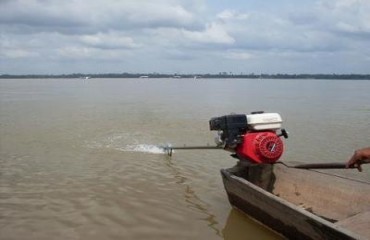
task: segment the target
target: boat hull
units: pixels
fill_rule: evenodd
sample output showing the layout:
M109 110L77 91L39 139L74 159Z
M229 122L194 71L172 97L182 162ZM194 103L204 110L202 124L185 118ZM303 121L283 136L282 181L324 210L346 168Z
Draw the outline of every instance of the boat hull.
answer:
M245 213L279 233L290 239L362 239L362 237L348 230L312 213L308 210L296 205L281 198L272 193L273 188L274 177L270 178L273 173L272 164L270 169L264 169L258 168L255 172L254 176L250 174L250 169L244 170L249 172L249 177L254 179L252 182L242 177L235 175L235 169L226 169L221 170L224 185L231 205ZM266 181L266 179L272 179L273 181Z

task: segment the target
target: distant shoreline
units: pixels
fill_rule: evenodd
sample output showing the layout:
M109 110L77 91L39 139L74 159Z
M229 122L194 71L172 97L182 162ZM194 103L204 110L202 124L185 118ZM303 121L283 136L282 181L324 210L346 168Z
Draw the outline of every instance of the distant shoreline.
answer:
M119 73L95 74L87 74L77 73L75 74L61 74L57 75L37 74L18 75L8 74L4 74L0 75L0 79L40 79L54 78L58 79L65 78L71 79L78 78L84 79L97 78L178 78L190 79L215 78L224 78L247 79L307 79L350 80L370 80L370 74L233 74L229 73L211 74L156 74L158 73L146 74Z

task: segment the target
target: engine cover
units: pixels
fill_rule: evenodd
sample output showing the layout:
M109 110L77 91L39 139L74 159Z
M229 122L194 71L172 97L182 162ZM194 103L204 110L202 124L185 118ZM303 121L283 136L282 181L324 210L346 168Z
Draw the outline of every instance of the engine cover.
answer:
M277 134L273 131L264 131L262 132L247 132L244 136L243 134L243 139L242 143L237 146L236 150L236 154L243 159L249 160L255 163L274 163L280 158L283 153L284 149L283 142Z

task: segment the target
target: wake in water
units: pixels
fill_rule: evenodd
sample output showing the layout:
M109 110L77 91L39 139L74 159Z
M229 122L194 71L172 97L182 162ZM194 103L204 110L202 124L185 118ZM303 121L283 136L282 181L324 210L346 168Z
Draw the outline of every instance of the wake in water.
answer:
M141 133L116 133L91 141L87 142L87 146L91 148L100 149L104 148L107 149L111 149L120 151L131 152L136 152L156 154L166 154L166 146L167 148L171 145L162 145L144 144L141 142L153 142L153 139Z
M143 144L139 144L137 145L127 145L125 149L124 147L122 150L127 151L138 152L149 153L158 154L162 154L166 153L165 149L163 147L152 145Z

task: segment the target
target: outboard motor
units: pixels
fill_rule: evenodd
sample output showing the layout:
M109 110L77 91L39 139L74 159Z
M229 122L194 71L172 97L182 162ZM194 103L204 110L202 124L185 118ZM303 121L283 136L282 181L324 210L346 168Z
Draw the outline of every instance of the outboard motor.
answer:
M249 161L253 163L274 163L281 157L284 151L284 144L280 137L288 138L287 132L281 128L282 122L281 116L277 113L265 113L261 111L259 112L253 112L250 114L234 114L217 117L212 118L209 122L210 130L214 130L218 131L218 135L216 139L217 146L224 148L224 149L235 153L233 156L243 161ZM280 133L276 132L280 129Z

